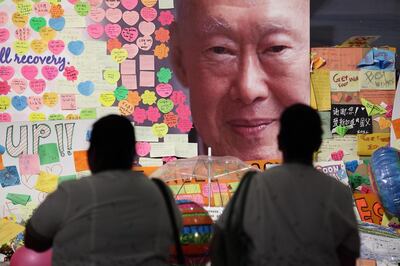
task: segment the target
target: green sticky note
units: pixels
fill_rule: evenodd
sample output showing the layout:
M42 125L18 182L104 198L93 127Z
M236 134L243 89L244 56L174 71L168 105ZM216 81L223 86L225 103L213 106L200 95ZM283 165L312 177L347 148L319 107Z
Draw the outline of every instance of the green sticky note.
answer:
M165 99L161 98L163 99L159 99L157 103L157 106L160 111L165 114L169 113L174 107L174 102L169 99Z
M50 120L64 120L65 118L63 114L50 114L48 118Z
M94 108L88 108L84 109L81 109L80 114L80 119L96 119L97 117L96 109Z
M114 95L118 101L120 101L126 99L128 96L128 89L126 87L122 86L118 87L117 87L114 92Z
M172 76L172 72L169 68L161 67L159 71L157 73L157 77L159 82L162 83L167 83L171 80Z
M59 162L60 160L59 156L58 147L56 143L48 143L50 144L45 144L39 145L38 154L39 152L40 163L41 165Z
M78 15L82 16L86 16L89 13L90 9L90 5L88 3L84 2L79 2L77 3L76 3L74 8Z
M10 200L14 205L20 204L25 206L30 200L31 202L31 196L29 195L23 194L11 193L7 193L6 199Z
M72 180L76 180L76 175L68 175L66 176L59 176L58 180L58 184L60 184L65 181Z

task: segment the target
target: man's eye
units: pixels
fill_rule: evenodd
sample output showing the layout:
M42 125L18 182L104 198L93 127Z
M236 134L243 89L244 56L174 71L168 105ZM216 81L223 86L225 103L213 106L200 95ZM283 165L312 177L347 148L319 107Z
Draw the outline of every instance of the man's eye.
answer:
M287 48L289 47L282 45L276 45L278 46L273 46L268 48L266 52L276 53L280 53L281 52Z
M211 51L216 54L230 54L230 52L227 48L219 46L214 47L210 48Z

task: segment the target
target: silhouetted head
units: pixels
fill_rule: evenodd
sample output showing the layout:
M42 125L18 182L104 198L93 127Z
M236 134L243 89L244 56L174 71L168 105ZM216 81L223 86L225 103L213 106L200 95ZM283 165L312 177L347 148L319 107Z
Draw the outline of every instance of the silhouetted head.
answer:
M133 126L127 118L117 115L109 115L100 119L94 123L90 139L90 146L88 152L88 158L90 170L94 173L110 170L125 169L130 169L132 166L133 159L135 155L135 138Z
M280 118L280 131L278 135L278 142L279 148L283 153L284 161L302 162L307 163L312 163L312 159L313 153L319 149L322 141L322 133L321 120L317 111L309 106L302 104L294 104L286 109L282 114Z

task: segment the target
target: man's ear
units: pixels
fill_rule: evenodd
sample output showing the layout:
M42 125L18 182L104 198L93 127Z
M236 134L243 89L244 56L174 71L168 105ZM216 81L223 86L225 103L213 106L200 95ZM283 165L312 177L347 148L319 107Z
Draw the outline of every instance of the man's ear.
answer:
M171 38L171 61L174 73L177 77L180 82L183 86L187 87L187 77L183 62L183 56L181 40L179 35L179 31L178 26L175 22L170 26Z

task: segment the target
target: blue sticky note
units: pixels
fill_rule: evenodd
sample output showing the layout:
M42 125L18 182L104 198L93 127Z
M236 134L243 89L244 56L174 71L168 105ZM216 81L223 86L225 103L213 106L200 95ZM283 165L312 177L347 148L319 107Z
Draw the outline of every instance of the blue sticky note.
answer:
M0 146L0 154L4 154L5 152L5 147L1 145Z
M62 31L65 26L65 19L64 17L60 17L58 18L50 18L49 21L49 26L56 31Z
M27 97L25 96L15 96L13 97L12 98L12 102L11 100L12 105L16 110L20 111L24 110L27 106Z
M347 170L353 173L355 172L358 166L358 161L356 160L351 161L345 162L345 164L346 170Z
M70 41L68 44L68 49L73 55L77 55L77 56L83 53L84 49L84 43L82 41L78 40L79 41Z
M19 185L20 183L20 178L16 166L8 166L1 170L0 171L0 183L3 188L5 187Z
M89 96L93 94L95 86L93 82L91 81L86 81L84 82L80 82L78 85L78 90L81 94L85 96Z

